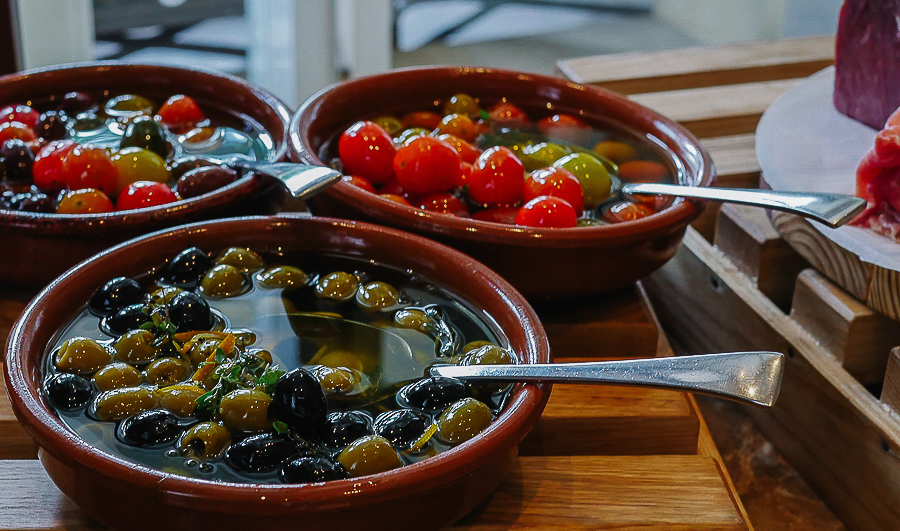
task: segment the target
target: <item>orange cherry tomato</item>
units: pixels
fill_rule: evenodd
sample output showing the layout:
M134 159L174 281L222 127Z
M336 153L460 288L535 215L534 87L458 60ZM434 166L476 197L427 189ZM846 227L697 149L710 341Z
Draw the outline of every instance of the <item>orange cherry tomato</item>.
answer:
M110 212L114 210L113 205L108 196L101 191L94 189L81 189L66 192L64 196L58 203L56 213L61 214L77 214L100 213Z
M545 135L549 137L561 139L576 144L583 144L587 142L590 137L591 132L585 122L579 118L566 114L556 114L551 116L540 119L537 124L538 129Z
M667 167L662 164L650 161L638 160L623 163L619 166L618 173L619 178L626 182L659 182L664 180L669 173Z
M602 214L603 219L612 223L631 221L643 218L651 215L655 213L653 209L646 205L622 201L610 205L604 208Z
M367 180L363 178L358 176L347 175L342 177L342 181L362 189L368 192L372 193L376 193L375 189L371 183Z
M15 139L21 140L27 143L37 140L38 138L34 131L29 127L21 122L17 121L9 121L7 122L0 123L0 144L8 140Z
M76 145L72 151L65 156L62 175L67 188L74 190L93 188L108 194L115 192L118 181L118 170L112 160L110 155L105 149L90 145Z
M448 143L457 151L464 162L472 164L476 161L481 152L482 151L469 142L452 134L440 134L438 138Z
M492 121L504 124L523 124L527 122L528 118L524 111L518 107L510 103L503 101L493 106L489 111L489 116Z
M596 153L609 159L618 164L622 164L636 159L638 155L636 148L627 143L618 141L608 140L597 143L593 149Z
M468 142L474 141L476 137L476 128L475 124L468 116L460 114L451 114L442 118L441 122L434 130L440 134L449 134Z
M157 115L161 123L165 125L174 132L179 133L187 132L198 124L206 119L206 118L199 106L193 99L185 95L174 95L167 100L158 111Z
M434 112L428 111L418 111L414 112L410 112L402 117L401 122L404 129L416 127L417 128L423 128L431 130L435 129L441 122L442 116Z

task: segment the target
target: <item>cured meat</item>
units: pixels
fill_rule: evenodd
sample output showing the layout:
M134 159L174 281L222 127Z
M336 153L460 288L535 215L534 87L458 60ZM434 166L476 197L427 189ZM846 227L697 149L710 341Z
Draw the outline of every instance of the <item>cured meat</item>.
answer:
M840 13L837 36L835 65L836 77L834 96L835 107L842 113L876 129L880 129L890 114L900 106L900 0L845 0Z
M857 168L856 181L857 195L867 200L868 206L865 211L852 222L853 225L865 227L900 242L900 108L887 121L884 128L877 133L874 145L865 155Z

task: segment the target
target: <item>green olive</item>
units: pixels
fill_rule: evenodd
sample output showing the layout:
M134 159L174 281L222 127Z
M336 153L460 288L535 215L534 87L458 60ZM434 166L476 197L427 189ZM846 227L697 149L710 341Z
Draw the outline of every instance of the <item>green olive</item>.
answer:
M106 391L126 387L134 387L140 385L143 381L143 375L137 369L130 365L120 362L114 362L102 368L94 374L93 381L96 387L101 391Z
M358 477L388 471L402 466L399 456L389 441L385 437L369 435L356 440L342 450L336 459L347 471L351 477Z
M209 339L201 342L193 343L187 353L188 359L195 368L199 368L199 365L207 359L210 355L214 353L221 343L221 339Z
M183 359L171 357L164 357L154 361L146 368L146 381L151 384L163 387L171 385L187 380L192 375L192 367Z
M594 208L610 197L612 185L608 169L598 158L590 154L580 152L565 156L553 163L553 167L563 167L574 175L581 183L584 194L584 208L589 209Z
M449 406L440 416L437 422L437 437L446 444L457 445L469 440L487 428L493 420L493 416L487 405L473 398L465 398Z
M259 279L265 285L272 288L294 288L304 286L308 283L308 276L299 268L291 266L277 266L267 270L259 275Z
M202 422L187 430L180 438L178 442L178 448L183 455L205 460L214 459L220 456L232 441L231 432L220 422Z
M381 116L370 120L386 131L389 135L393 136L401 132L403 126L400 120L393 116Z
M459 93L450 97L445 103L443 107L443 115L456 114L461 114L471 116L478 115L481 109L476 99L465 93Z
M239 293L244 290L245 281L244 277L238 268L227 264L219 264L210 269L204 276L200 284L200 288L205 295L216 297L225 297L234 295Z
M158 397L155 391L149 388L141 387L127 387L103 392L97 397L93 411L97 418L102 421L116 421L156 407L158 403Z
M428 332L433 322L431 318L421 310L413 309L404 309L396 312L394 316L394 321L396 325L402 328L414 329L424 333Z
M330 367L340 367L347 368L359 371L363 371L364 365L358 356L350 352L342 350L333 350L315 359L316 363Z
M215 260L215 264L224 264L232 266L243 272L253 272L264 268L265 264L262 258L255 252L247 248L231 247L222 252Z
M193 415L196 408L196 400L207 391L193 384L175 384L158 390L159 402L159 406L180 417L189 417Z
M229 393L220 401L219 412L221 418L225 425L234 433L253 432L263 431L270 428L272 424L268 417L268 407L271 399L267 393L258 390L240 389Z
M141 96L133 95L121 95L108 100L105 105L105 110L108 115L116 118L123 117L121 118L133 117L136 115L149 115L152 113L153 105L148 99Z
M336 394L346 394L352 392L359 384L360 379L355 372L344 367L333 367L321 365L311 370L313 374L320 384L327 395Z
M356 293L356 303L363 309L369 311L377 311L392 307L396 305L400 295L398 290L388 283L378 281L367 284Z
M483 365L512 364L516 362L514 356L507 350L499 346L492 344L487 344L471 350L464 355L459 364L462 365Z
M263 349L252 351L253 355L262 360L266 364L272 364L273 360L272 355L270 351Z
M110 352L102 345L93 339L85 337L76 337L67 340L62 344L56 354L55 361L56 368L62 372L79 373L91 373L108 364L112 357Z
M152 360L157 356L157 350L152 344L156 338L151 331L137 329L127 332L118 339L114 345L117 359L129 363L140 363Z
M559 144L547 142L542 142L537 144L523 146L519 157L525 167L526 170L530 172L538 169L550 167L555 161L571 153L569 150Z
M174 296L185 290L174 286L169 286L167 287L162 287L154 291L151 295L151 301L156 304L160 305L170 303Z
M320 298L329 298L341 301L345 301L350 299L356 294L359 287L359 280L355 275L344 272L333 272L319 280L315 288L316 295Z

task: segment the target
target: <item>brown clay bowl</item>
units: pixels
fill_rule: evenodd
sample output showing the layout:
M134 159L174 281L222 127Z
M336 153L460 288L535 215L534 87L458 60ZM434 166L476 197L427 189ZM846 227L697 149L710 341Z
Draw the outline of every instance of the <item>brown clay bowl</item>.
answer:
M132 464L88 445L65 426L49 406L42 391L43 363L53 336L82 309L95 289L114 276L137 274L190 246L211 250L237 245L262 250L314 251L368 259L420 273L495 318L523 363L547 362L550 357L546 334L530 306L508 283L476 261L433 241L384 227L334 219L279 216L266 218L254 217L191 224L136 239L95 256L72 269L48 286L30 303L12 330L7 344L5 378L13 409L20 421L41 447L40 457L50 477L64 493L102 524L118 529L157 531L161 529L193 531L199 527L219 530L276 529L438 529L461 517L489 495L513 464L518 444L540 415L549 396L549 385L516 385L500 417L484 433L438 456L393 471L354 479L307 485L265 485L222 483L187 478Z
M530 228L480 221L433 213L385 200L346 183L339 183L309 202L315 214L371 221L428 236L465 252L488 265L529 298L560 298L594 294L620 288L639 279L663 265L676 252L688 223L701 214L705 203L693 200L677 200L667 209L640 220L601 226L562 229ZM682 126L613 92L581 85L556 78L519 72L469 67L437 67L402 69L336 84L309 98L294 115L291 125L291 159L324 165L332 154L328 145L356 121L386 115L400 116L410 111L435 109L435 100L444 100L461 91L480 98L484 107L505 98L524 109L533 120L556 113L575 114L591 126L614 125L642 137L649 137L662 147L673 166L682 168L678 177L680 185L711 186L715 173L712 161L697 139Z
M41 287L73 265L106 248L139 235L188 222L237 215L272 213L283 196L280 188L267 178L249 175L234 183L208 194L166 205L129 211L100 214L70 215L44 214L0 210L0 239L4 248L12 251L0 265L0 283L20 284ZM135 93L161 103L174 94L185 94L195 99L202 108L257 124L271 135L275 144L269 156L270 161L281 160L286 154L287 126L291 112L275 96L239 78L201 70L154 65L143 65L112 62L95 62L47 68L0 77L0 107L10 104L40 101L72 91L83 91L96 96L107 90L113 95Z

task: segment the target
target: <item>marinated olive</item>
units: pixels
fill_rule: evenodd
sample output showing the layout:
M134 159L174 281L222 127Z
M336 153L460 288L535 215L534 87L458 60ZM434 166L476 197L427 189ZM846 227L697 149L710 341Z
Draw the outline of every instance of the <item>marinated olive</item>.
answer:
M17 139L11 139L0 143L0 163L4 166L7 180L11 182L28 182L32 176L32 170L34 162L34 156L28 145L24 141Z
M228 448L225 454L225 461L236 470L248 473L262 473L274 471L280 467L291 458L301 453L303 449L301 445L287 436L282 434L267 433L249 437L233 444Z
M264 268L265 264L263 260L258 254L247 248L234 247L230 247L218 255L215 260L215 264L226 264L234 267L243 272L253 272Z
M297 368L287 373L280 378L275 385L271 407L274 418L285 423L297 432L304 439L317 439L326 420L327 402L325 394L321 386L316 379L307 369Z
M215 162L205 159L192 156L178 158L169 165L169 169L173 179L178 180L187 172L200 167L211 166L217 166ZM184 197L184 194L179 193Z
M125 363L117 362L107 365L96 372L93 377L93 381L96 387L101 391L106 391L119 388L128 387L134 387L140 385L143 381L143 375L135 368Z
M343 448L352 442L364 436L372 434L372 419L367 413L360 411L333 412L327 416L325 425L322 431L323 435L323 442L328 446L332 448Z
M457 445L470 439L485 430L494 418L486 404L472 398L465 398L450 406L442 413L437 422L437 435L440 440L448 444Z
M424 411L431 414L440 412L452 404L468 396L467 386L459 380L451 378L437 376L423 379L403 387L397 394L398 401L403 405Z
M219 407L219 415L224 424L234 433L257 432L271 428L272 422L268 417L268 410L272 400L268 394L258 390L241 389L228 393L221 401Z
M154 390L143 387L130 387L105 391L98 396L93 405L92 410L97 419L104 421L120 420L144 411L154 409L158 404L158 396Z
M343 301L349 300L355 295L359 287L359 280L355 275L344 272L333 272L319 280L315 288L316 295L321 298L328 298Z
M170 179L170 175L163 158L151 151L137 147L127 147L112 156L112 162L118 172L116 190L119 195L131 185L140 181L149 181L159 183L167 183Z
M239 176L235 170L217 165L210 165L208 166L202 166L188 171L178 178L176 188L180 196L184 198L193 198L219 189L235 182Z
M109 99L104 106L106 113L110 116L120 118L131 118L140 115L149 115L152 113L153 105L148 99L141 96L133 95L122 95Z
M143 304L132 304L106 316L101 321L101 330L108 332L112 335L120 336L131 330L139 329L145 323L151 322L151 318L147 309Z
M89 110L95 107L97 105L90 96L82 92L72 92L66 93L57 107L57 110L63 112L69 116L76 116L81 113Z
M390 285L384 282L376 281L367 284L357 292L356 297L357 304L362 308L369 311L377 311L392 307L396 305L400 295L397 289Z
M331 367L322 365L310 369L315 377L318 381L327 395L334 394L342 394L351 392L359 385L360 379L352 370L342 367Z
M450 97L444 105L443 112L445 115L454 114L463 114L471 116L477 116L481 110L481 109L476 99L469 95L464 93L460 93Z
M488 344L468 351L460 361L459 365L484 365L507 364L512 364L516 363L516 358L507 350L492 344Z
M161 275L161 281L186 289L191 289L197 286L205 272L210 268L211 262L208 256L196 247L192 247L181 252L165 267Z
M149 364L146 370L146 381L151 384L163 387L175 384L186 380L191 376L192 367L181 358L167 357L155 359Z
M232 440L231 432L221 423L208 421L196 424L182 434L177 446L183 455L205 460L214 459L219 457Z
M367 435L353 442L338 454L337 460L347 471L351 477L358 477L388 471L402 466L402 462L390 442L383 437L375 435Z
M277 266L267 270L259 275L260 280L264 285L275 288L292 288L305 286L308 281L308 277L301 269L291 266Z
M41 115L34 129L36 134L45 141L60 140L65 138L68 134L67 124L69 120L68 115L62 112L54 111L47 111Z
M319 457L305 456L292 460L283 466L280 473L280 477L283 482L288 484L311 483L316 483L347 478L348 475L345 469L339 464L326 457Z
M157 356L158 352L156 348L152 344L155 340L153 333L146 330L136 329L125 333L114 343L115 354L116 358L127 363L141 363L151 361Z
M376 434L385 438L396 448L403 450L422 446L423 440L428 438L433 431L431 418L420 411L409 409L401 409L383 413L379 415L374 424L374 430Z
M231 265L225 264L220 264L215 266L206 273L200 283L200 288L205 295L215 297L222 297L231 296L240 293L244 288L245 284L245 280L239 269Z
M197 399L205 393L205 390L193 384L186 383L172 385L158 390L159 402L160 407L167 410L180 417L189 417L193 415L197 405Z
M357 355L343 350L335 350L327 353L320 357L316 358L316 362L327 367L352 369L356 371L363 371L364 367L363 363Z
M537 144L527 145L522 147L519 157L523 164L526 170L530 172L538 169L550 167L556 161L570 154L569 150L558 144L550 142L542 142Z
M421 310L415 309L404 309L396 312L394 316L394 321L399 327L413 329L425 333L433 326L433 319Z
M55 361L56 368L62 372L81 373L91 373L108 364L112 356L108 350L94 339L83 337L76 337L67 340L62 344L56 354Z
M145 292L143 288L135 280L125 277L118 277L109 281L96 291L89 301L89 310L96 315L101 316L106 316L118 311L127 306L138 304L142 302Z
M45 194L32 192L27 194L19 194L13 198L10 206L15 209L24 212L47 213L52 213L56 212L55 201Z
M608 169L595 157L586 153L573 153L562 158L553 163L553 167L562 167L572 173L581 183L584 193L584 207L589 209L594 208L610 197L611 191L611 181Z
M154 153L163 159L167 158L170 147L165 138L164 126L154 120L149 116L140 116L129 123L125 130L120 142L120 148L127 148L134 147L143 149Z
M185 291L175 295L168 306L168 315L169 319L177 328L177 332L182 332L198 330L209 330L213 324L211 311L208 303L199 296L192 292Z
M174 441L183 432L183 427L179 425L177 420L173 414L165 410L157 409L139 413L120 422L116 428L116 438L128 445L140 447L150 447L157 446Z
M220 344L222 340L218 339L210 339L192 344L187 354L190 361L194 366L197 366L208 358L212 354L213 354Z
M170 303L174 296L183 291L185 291L180 288L172 286L165 287L162 287L156 290L151 293L151 301L158 305Z
M94 392L94 388L90 381L81 376L73 374L61 373L56 375L47 381L46 387L49 399L53 406L63 411L71 411L79 409L85 406L91 399Z

